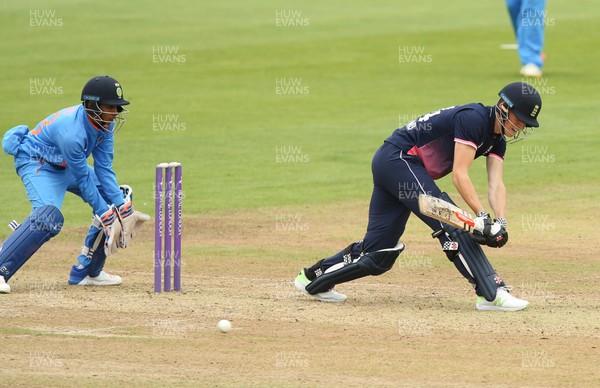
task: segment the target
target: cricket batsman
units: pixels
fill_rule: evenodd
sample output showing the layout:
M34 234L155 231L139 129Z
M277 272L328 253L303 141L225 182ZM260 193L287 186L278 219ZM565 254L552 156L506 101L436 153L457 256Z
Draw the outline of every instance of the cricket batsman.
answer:
M92 208L93 221L84 242L83 249L70 273L68 283L72 285L87 285L104 286L121 284L122 278L103 271L106 258L118 248L125 248L148 216L135 211L131 201L131 189L126 185L122 192L113 170L114 134L124 123L127 111L123 107L129 104L118 81L110 76L97 76L89 80L83 88L81 96L82 103L51 114L31 130L23 124L11 129L4 135L2 143L3 149L7 154L14 156L14 166L24 186L33 210L3 243L0 249L0 293L10 293L9 280L43 244L60 233L64 221L61 209L66 192L75 193ZM93 156L93 167L87 164L87 158Z
M370 275L380 275L390 270L405 246L399 242L410 214L414 214L432 229L432 237L438 239L447 257L474 288L477 295L475 306L479 310L515 311L527 308L528 302L512 295L509 288L491 265L481 246L500 248L508 241L506 214L506 190L503 181L503 162L507 144L524 139L539 124L537 119L542 107L541 97L531 85L523 82L516 82L505 86L499 93L499 98L494 106L488 106L478 103L447 107L421 116L393 132L375 154L372 161L372 169L374 186L370 204L367 230L363 240L353 243L338 253L301 270L294 282L299 290L325 302L344 302L347 296L332 289L335 285ZM418 202L419 193L426 194L452 202L449 196L438 188L434 181L451 173L455 189L477 216L474 224L482 226L482 232L472 235L420 213ZM480 200L469 175L473 160L482 156L486 158L489 206L496 217L492 218Z

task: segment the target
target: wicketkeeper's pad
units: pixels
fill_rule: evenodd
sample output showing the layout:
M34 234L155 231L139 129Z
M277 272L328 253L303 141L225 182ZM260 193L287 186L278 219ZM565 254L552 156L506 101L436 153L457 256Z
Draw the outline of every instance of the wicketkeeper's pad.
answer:
M34 209L30 214L14 231L3 243L0 249L0 272L7 282L13 274L46 242L55 236L61 231L64 219L59 209L51 205L47 205Z

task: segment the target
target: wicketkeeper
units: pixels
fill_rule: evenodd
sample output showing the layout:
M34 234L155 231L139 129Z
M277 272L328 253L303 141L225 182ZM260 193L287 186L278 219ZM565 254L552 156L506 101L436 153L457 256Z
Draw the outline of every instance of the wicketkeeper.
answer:
M14 156L14 166L24 185L32 210L30 214L3 243L0 253L0 293L10 293L10 286L6 283L32 255L46 242L60 232L64 221L61 209L66 192L75 193L91 206L93 214L93 222L85 239L82 253L78 258L78 263L72 267L68 283L74 285L117 285L122 283L121 277L102 271L106 258L118 248L127 246L139 227L149 216L134 211L131 201L131 189L125 186L120 188L113 170L114 134L124 123L127 111L123 107L130 103L124 99L122 87L117 80L108 76L97 76L88 81L82 91L81 104L63 109L47 117L32 130L23 124L13 128L4 135L2 143L5 152ZM86 163L90 154L94 159L93 167Z
M363 240L353 243L338 253L301 270L295 280L296 287L321 301L342 302L346 300L345 295L332 289L335 285L370 275L380 275L390 270L405 246L399 242L410 214L414 214L431 228L433 237L439 240L447 257L473 286L477 295L476 306L478 310L522 310L529 302L513 297L504 282L492 267L480 245L501 248L508 240L506 213L506 190L503 181L503 162L507 144L524 139L539 124L537 120L542 104L540 95L530 84L515 82L504 87L499 93L499 99L493 107L478 103L449 107L426 114L394 131L374 155L372 166L374 187L370 203L368 228ZM440 190L434 181L450 173L456 189L463 199L477 215L476 224L485 226L482 233L474 236L419 213L418 198L420 192L452 202L448 195ZM482 204L469 176L469 170L474 160L481 156L486 156L488 187L488 202L496 218L491 217Z

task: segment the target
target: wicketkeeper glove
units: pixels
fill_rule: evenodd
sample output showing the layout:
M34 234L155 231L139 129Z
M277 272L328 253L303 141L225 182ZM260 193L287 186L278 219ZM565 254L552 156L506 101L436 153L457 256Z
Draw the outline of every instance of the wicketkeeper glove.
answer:
M131 202L127 202L119 207L118 217L122 225L122 229L119 236L118 243L120 248L127 248L130 242L139 232L144 222L148 221L151 217L148 215L134 210L133 206Z
M109 209L101 215L95 215L96 219L100 222L102 230L105 236L104 247L105 252L107 257L113 253L116 252L117 248L116 240L121 233L122 228L121 223L118 218L117 211L116 207L112 204Z
M131 186L127 185L120 185L119 188L121 191L125 202L132 202L133 196L133 190Z

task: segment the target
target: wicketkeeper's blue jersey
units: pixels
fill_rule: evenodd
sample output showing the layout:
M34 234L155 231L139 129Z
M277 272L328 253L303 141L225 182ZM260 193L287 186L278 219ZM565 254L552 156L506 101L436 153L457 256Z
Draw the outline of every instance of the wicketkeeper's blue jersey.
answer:
M117 205L123 203L123 197L117 183L116 176L112 168L114 149L114 133L96 127L90 123L83 105L80 104L57 112L46 118L24 136L15 159L15 165L30 163L35 160L40 165L47 163L58 171L66 170L74 179L83 200L91 206L96 214L101 214L108 210L108 204L102 197L97 187L93 174L103 189L106 199ZM88 168L87 159L92 154L94 161L94 170Z

